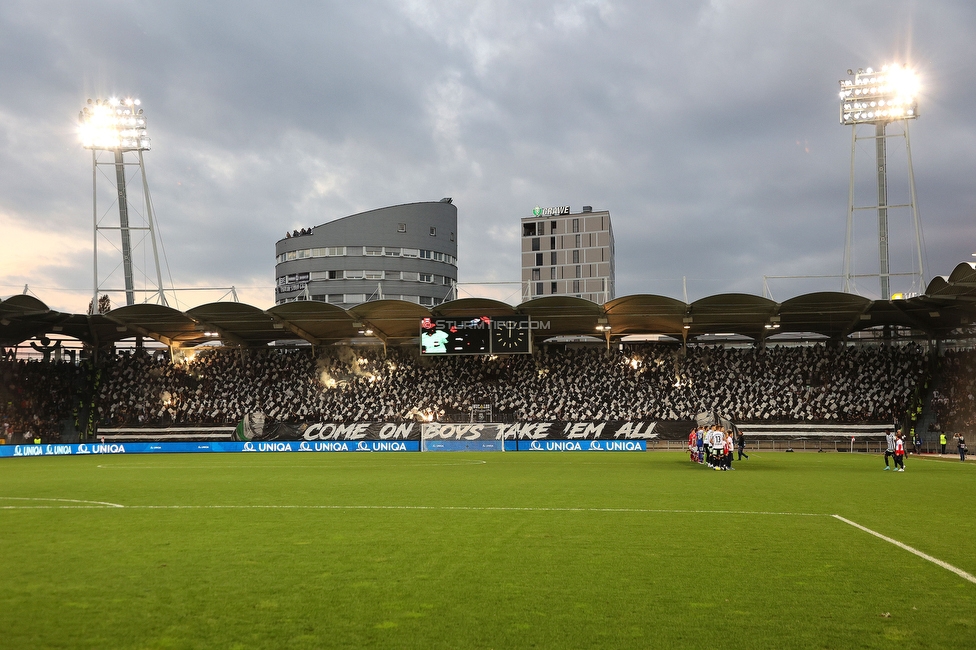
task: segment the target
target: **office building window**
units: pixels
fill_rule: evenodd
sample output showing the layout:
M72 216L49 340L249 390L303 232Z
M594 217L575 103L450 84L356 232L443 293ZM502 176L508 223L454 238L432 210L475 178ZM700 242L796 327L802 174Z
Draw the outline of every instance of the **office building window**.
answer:
M537 233L540 237L541 236L545 235L545 222L539 222L537 225Z
M540 238L536 237L531 240L531 250L533 251L537 251L541 250L541 242Z
M533 282L541 279L541 270L537 268L536 269L532 269L531 273Z
M536 295L543 295L544 293L544 285L542 282L538 282L537 284L536 282Z
M554 234L556 232L557 226L557 221L554 220L550 222L550 234Z
M544 254L542 253L536 253L536 265L541 267L544 263Z
M577 265L580 261L580 254L579 256L580 251L578 250L573 250L572 253L572 262Z
M554 266L550 268L550 279L556 279L556 267Z
M575 237L575 248L581 248L581 236L582 235L578 234Z
M555 265L557 264L557 253L554 251L550 253L550 264L554 266Z
M550 249L555 250L556 248L556 237L551 235L550 240Z
M572 221L572 232L574 233L578 233L579 231L579 219L575 217Z
M581 278L582 276L581 267L582 266L578 265L575 268L575 277L577 278Z
M580 281L578 280L574 280L573 283L573 293L579 293L580 291Z
M551 282L551 293L553 294L557 293L557 282Z
M532 237L536 236L536 223L523 223L523 237Z

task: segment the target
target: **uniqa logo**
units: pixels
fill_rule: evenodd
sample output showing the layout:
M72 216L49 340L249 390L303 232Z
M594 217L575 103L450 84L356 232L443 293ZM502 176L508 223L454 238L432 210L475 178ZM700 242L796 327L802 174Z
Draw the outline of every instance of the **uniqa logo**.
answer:
M45 447L45 455L64 455L73 453L70 445L50 445L50 444Z
M276 452L288 452L292 451L291 443L279 442L259 442L257 446L257 451L263 452L267 451Z
M118 444L107 444L104 443L100 444L94 444L91 448L91 453L98 454L113 453L111 454L120 453L125 453L124 445Z

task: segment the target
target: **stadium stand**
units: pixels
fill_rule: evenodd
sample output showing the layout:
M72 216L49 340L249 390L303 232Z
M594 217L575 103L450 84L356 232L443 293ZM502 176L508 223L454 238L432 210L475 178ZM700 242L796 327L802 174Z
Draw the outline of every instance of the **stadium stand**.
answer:
M66 362L18 361L2 360L0 364L0 435L8 444L30 442L37 436L44 442L55 442L59 439L62 420L75 418L79 389L86 385L88 377L84 368Z
M531 356L420 358L413 349L390 349L385 358L379 348L330 347L314 360L309 349L263 351L227 350L201 351L192 361L180 365L144 354L113 356L103 367L104 381L97 398L99 421L104 425L186 424L233 424L248 412L261 411L278 421L380 421L445 418L466 413L474 403L490 403L497 415L508 421L597 420L687 420L704 410L717 410L740 422L758 421L835 422L890 421L904 410L927 369L927 354L916 346L818 346L753 348L691 347L684 355L676 346L646 346L620 350L546 348Z
M104 356L96 368L89 362L2 360L0 364L0 437L10 445L40 438L45 442L62 442L66 430L83 431L89 421L103 427L180 427L234 425L246 414L259 411L282 422L466 421L474 404L491 404L495 422L567 421L687 421L704 411L720 412L740 424L860 424L902 421L928 380L931 368L937 367L931 399L937 430L971 433L976 425L976 351L948 351L932 366L932 353L912 343L897 345L732 347L690 346L683 355L680 346L663 344L616 347L543 346L532 355L421 358L414 348L390 348L385 355L381 346L328 346L314 357L311 348L202 349L184 363L171 363L168 355L134 351Z
M941 367L941 383L933 392L932 401L938 415L938 422L941 430L950 433L962 432L971 433L976 429L976 351L972 350L946 352Z
M378 299L346 310L320 301L293 302L265 310L240 303L210 303L183 312L157 304L133 305L94 315L56 312L31 295L16 295L0 301L0 345L16 347L0 361L2 410L5 439L40 432L45 440L58 438L69 420L75 431L93 432L93 426L230 425L255 410L282 422L462 419L473 404L491 404L495 421L689 420L702 411L719 411L740 423L888 423L912 410L912 424L928 402L938 411L943 428L973 427L974 353L948 353L942 369L932 351L947 341L972 341L976 319L976 263L960 263L949 276L934 278L924 294L900 300L875 301L849 294L823 292L797 296L782 303L742 293L711 296L689 303L654 295L625 296L601 305L569 297L545 297L514 306L483 298L450 301L431 309L404 301ZM544 344L527 356L420 358L417 352L418 325L422 318L474 318L488 315L494 319L522 315L542 324L534 339L603 333L607 347L577 348ZM746 348L703 344L706 338L730 333L752 343ZM628 347L620 338L633 335L658 335L673 342ZM81 350L58 350L45 338L48 334L81 344ZM137 347L147 338L170 348L151 356ZM19 347L41 353L44 359L25 362L14 352ZM123 342L137 337L136 350L127 352ZM784 344L784 335L806 344ZM933 342L923 350L913 340Z

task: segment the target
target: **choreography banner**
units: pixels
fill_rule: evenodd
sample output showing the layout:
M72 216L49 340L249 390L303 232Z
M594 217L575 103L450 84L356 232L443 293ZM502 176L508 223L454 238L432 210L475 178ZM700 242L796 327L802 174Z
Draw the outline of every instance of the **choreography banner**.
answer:
M247 415L237 426L234 433L234 439L238 441L288 441L295 440L312 442L321 441L375 441L408 440L420 441L421 435L421 424L417 422L385 423L379 422L343 423L304 423L299 425L272 421L259 413Z
M648 422L609 421L607 422L555 422L523 423L500 425L503 429L502 433L505 439L530 440L646 440L659 438L658 428L660 423L652 421Z
M489 424L461 424L427 423L423 425L423 440L430 440L645 440L657 438L656 422L541 422L543 423Z
M433 423L424 423L422 429L422 436L425 441L439 440L472 441L502 440L502 432L505 425L493 423L459 424Z
M638 421L570 422L528 422L507 424L495 423L430 423L408 422L313 423L295 424L275 422L258 413L246 416L238 425L233 438L239 441L276 441L303 440L307 441L370 440L458 440L462 441L491 440L675 440L685 439L694 422Z

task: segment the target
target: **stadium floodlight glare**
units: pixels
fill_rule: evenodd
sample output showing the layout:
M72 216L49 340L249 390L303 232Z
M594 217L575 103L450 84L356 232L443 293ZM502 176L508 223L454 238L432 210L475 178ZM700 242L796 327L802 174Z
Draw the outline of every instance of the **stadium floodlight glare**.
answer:
M121 99L113 97L108 99L88 99L87 104L79 114L80 136L84 148L96 150L119 151L144 151L150 149L150 140L147 134L146 119L140 100L131 98Z
M98 249L99 231L112 231L112 246L121 252L126 305L134 305L137 292L155 294L160 305L167 305L163 284L158 252L152 204L144 166L143 153L152 147L147 132L147 120L140 100L131 97L121 98L115 96L108 98L89 99L78 115L80 139L83 147L91 151L92 161L93 279L93 307L98 304L103 291L118 291L106 286L112 273L103 278L99 276ZM156 269L155 286L152 290L136 288L132 230L147 232ZM111 183L111 176L96 173L101 165L114 166L115 176L111 196L118 206L119 218L118 226L102 225L98 206L99 184ZM128 193L129 182L127 169L136 166L141 178L145 208L141 211L129 202ZM130 211L143 220L141 224L130 225ZM137 232L136 249L144 242L143 232ZM137 275L152 282L148 272L142 272Z
M916 118L918 114L918 97L920 86L918 77L914 71L904 66L894 64L885 66L879 71L875 71L871 68L847 71L854 78L840 80L840 123L845 124L854 124L877 123Z
M844 268L844 291L854 291L853 250L853 223L855 210L866 208L876 209L878 217L879 278L882 299L886 300L891 298L890 281L888 208L910 208L914 225L917 257L915 269L912 273L914 286L920 291L924 288L924 262L921 243L921 229L915 199L915 187L911 156L908 121L918 118L918 97L921 87L918 75L909 65L889 64L876 71L871 68L846 71L850 78L839 80L840 124L852 126L851 158L847 232ZM856 142L860 139L874 140L877 178L877 204L856 209L854 202ZM904 136L908 164L909 200L907 204L890 206L888 200L887 139L893 135ZM873 136L858 136L860 125L873 126ZM897 123L901 128L901 134L887 133L887 126Z

